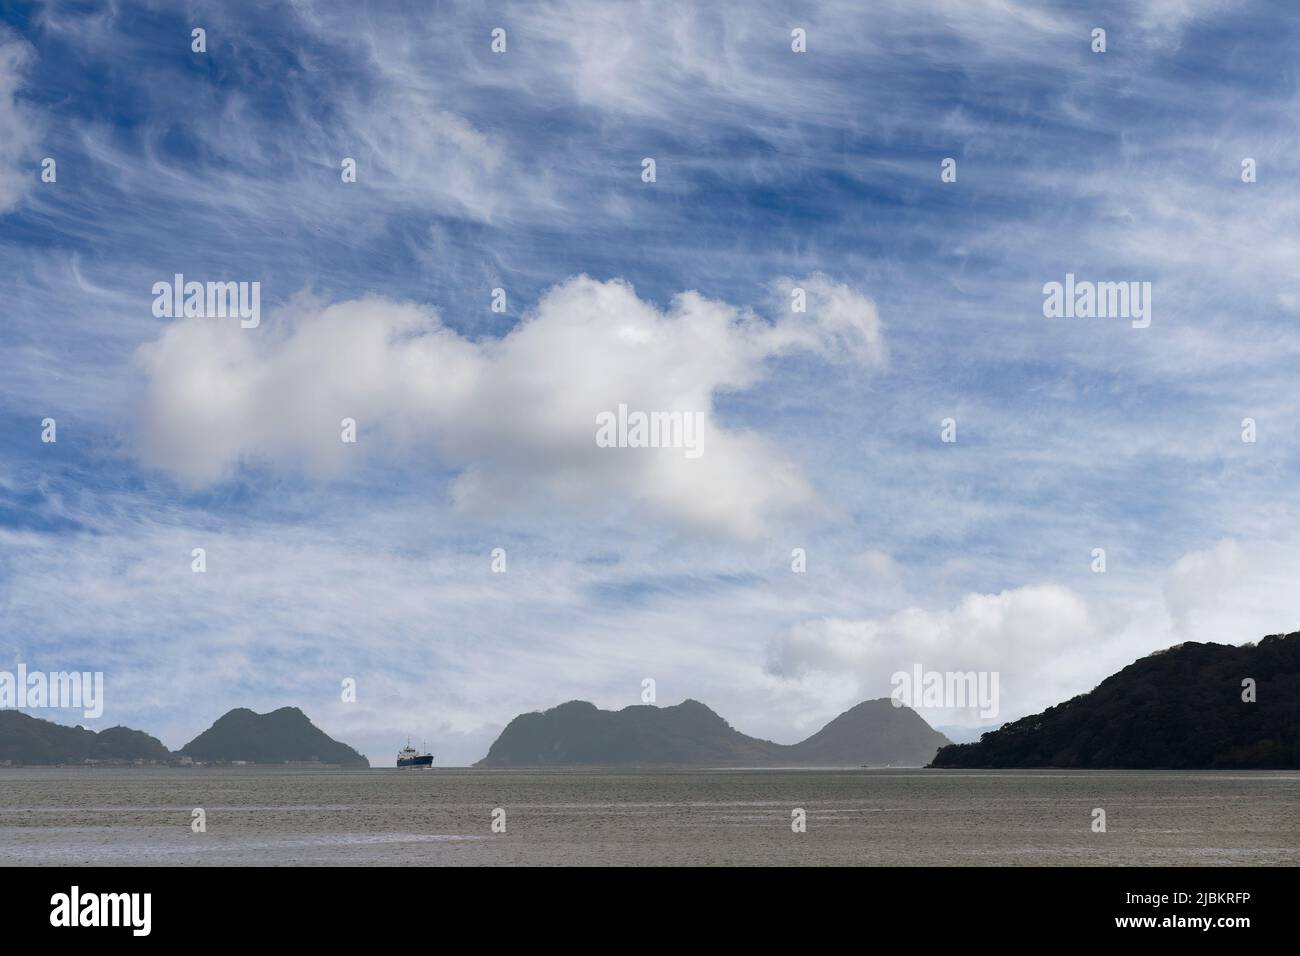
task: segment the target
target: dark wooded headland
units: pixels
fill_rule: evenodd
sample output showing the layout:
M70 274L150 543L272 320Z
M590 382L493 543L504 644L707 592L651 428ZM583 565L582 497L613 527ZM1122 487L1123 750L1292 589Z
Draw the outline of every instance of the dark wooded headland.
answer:
M981 736L980 742L951 745L940 750L931 766L951 768L1028 768L1032 767L1144 769L1300 769L1300 634L1267 636L1257 643L1240 646L1188 642L1141 659L1108 678L1090 692Z

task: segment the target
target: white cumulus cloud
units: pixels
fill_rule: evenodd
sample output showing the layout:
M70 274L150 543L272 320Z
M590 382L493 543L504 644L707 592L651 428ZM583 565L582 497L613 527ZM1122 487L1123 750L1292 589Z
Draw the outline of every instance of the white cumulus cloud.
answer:
M373 297L326 306L302 299L256 330L241 329L238 321L206 318L178 320L136 354L146 377L141 446L143 459L198 487L228 478L246 461L327 477L341 473L350 463L388 459L413 450L431 449L441 463L459 473L452 492L460 508L491 510L526 500L592 506L613 502L665 516L689 526L744 537L758 535L771 515L816 507L814 491L797 463L757 431L721 424L713 408L716 393L745 389L771 373L770 360L793 351L810 351L829 360L870 367L884 362L883 342L875 307L862 295L817 275L804 281L810 290L807 313L788 311L775 321L689 291L676 296L666 312L639 298L629 284L578 276L551 289L526 319L502 339L469 340L447 327L434 310ZM697 413L702 423L700 457L688 458L681 448L601 448L595 443L597 416L623 404L633 411ZM341 420L357 421L358 443L341 442Z
M1077 671L1063 660L1073 655L1083 656L1097 645L1101 629L1085 601L1070 589L1053 584L1027 586L992 594L968 593L954 607L935 610L911 606L882 619L814 619L792 626L770 649L768 672L791 681L841 682L847 677L856 680L858 697L888 697L893 673L910 672L919 664L926 672L997 672L1003 701L1002 720L1009 718L1008 705L1017 715L1056 702ZM975 723L973 713L917 708L933 723Z

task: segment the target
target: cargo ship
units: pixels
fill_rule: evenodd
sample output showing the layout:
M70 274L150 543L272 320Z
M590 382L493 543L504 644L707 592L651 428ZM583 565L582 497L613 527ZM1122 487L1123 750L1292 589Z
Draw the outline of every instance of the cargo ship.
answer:
M431 768L433 763L433 755L427 752L423 753L417 752L411 745L408 737L407 745L399 751L396 764L398 768Z

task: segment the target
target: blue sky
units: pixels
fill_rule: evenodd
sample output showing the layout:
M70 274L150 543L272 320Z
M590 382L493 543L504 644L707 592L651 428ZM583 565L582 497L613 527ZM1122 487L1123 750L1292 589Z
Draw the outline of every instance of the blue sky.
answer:
M229 707L295 705L382 764L411 733L452 764L475 761L511 716L579 696L609 708L640 702L642 678L655 678L660 704L701 698L744 731L792 742L860 699L887 695L896 669L998 670L1007 720L1084 691L1132 658L1183 640L1245 641L1297 627L1297 313L1300 309L1295 50L1300 14L1284 5L1191 0L1092 5L903 0L870 4L446 3L409 11L392 4L7 4L0 23L0 667L106 672L105 726L127 722L178 747ZM706 454L696 463L666 449L596 449L592 416L619 403L706 414ZM260 282L262 324L154 317L151 286L179 272L192 279ZM1043 286L1064 277L1152 283L1152 323L1043 317ZM338 441L341 416L358 419L357 444ZM970 713L933 712L934 724L979 723ZM794 286L809 290L808 313L791 313ZM207 549L207 573L190 572L193 547ZM57 420L58 442L40 442L43 418ZM791 29L807 30L807 53L791 52ZM357 702L340 701L340 680L357 680ZM790 571L794 547L808 552L807 573ZM192 28L207 30L207 52L191 52ZM507 573L491 572L492 549L506 549ZM1090 50L1093 28L1107 30L1106 53ZM1092 549L1106 548L1107 572L1092 572ZM43 158L57 161L57 181L41 182ZM344 157L357 160L357 182L339 176ZM656 159L656 182L642 182L642 158ZM950 416L959 440L939 441Z

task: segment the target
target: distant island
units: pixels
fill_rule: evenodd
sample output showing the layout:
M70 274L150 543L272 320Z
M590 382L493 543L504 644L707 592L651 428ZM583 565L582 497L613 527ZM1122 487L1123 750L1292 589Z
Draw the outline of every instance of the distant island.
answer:
M347 767L369 768L368 760L352 748L331 738L312 724L309 718L297 707L285 707L266 714L257 714L245 707L231 710L216 721L213 726L180 749L179 755L202 763L241 762L259 764L317 763Z
M0 765L93 765L252 764L326 766L369 768L368 760L350 747L334 740L313 725L301 709L288 706L262 715L241 707L221 716L214 725L173 754L155 737L124 727L113 727L97 733L80 727L69 727L33 717L15 710L0 710Z
M164 763L171 762L172 754L159 740L140 731L120 726L109 728L97 733L78 726L71 727L32 717L17 710L0 710L0 765L103 764Z
M1142 658L1101 682L1094 690L983 735L979 742L950 745L939 751L930 766L939 768L1276 769L1300 769L1300 632L1265 637L1257 643L1240 646L1188 642Z
M487 768L561 766L827 766L922 767L950 740L931 728L919 715L884 698L863 702L834 719L814 735L797 744L783 745L741 734L707 706L690 698L674 706L637 705L606 712L585 701L571 701L541 713L524 714L512 720L476 767Z

